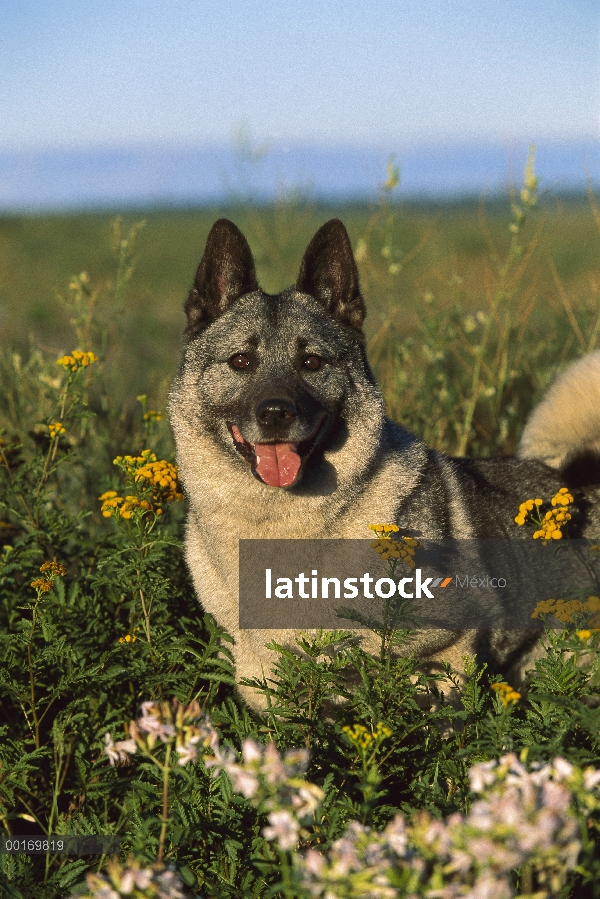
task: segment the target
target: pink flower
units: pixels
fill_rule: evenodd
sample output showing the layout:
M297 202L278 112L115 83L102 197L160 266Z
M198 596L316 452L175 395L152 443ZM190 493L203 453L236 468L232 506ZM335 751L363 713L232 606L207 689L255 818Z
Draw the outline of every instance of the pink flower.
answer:
M298 841L299 825L292 815L287 811L271 812L268 818L271 826L264 828L262 832L265 838L269 840L276 839L280 849L284 850L289 850L295 847Z
M266 745L264 752L264 760L262 770L268 783L276 785L284 783L287 776L287 772L285 767L274 743L271 742Z
M189 762L195 763L198 758L198 750L195 744L199 742L200 738L199 735L190 738L185 744L177 747L177 752L179 756L178 763L180 766L184 766Z
M574 767L563 758L558 757L554 760L553 765L554 780L558 782L571 777L574 771Z
M233 780L234 789L248 799L252 798L256 795L259 785L258 777L253 772L246 770L240 766L235 766L231 772L229 772Z
M110 763L113 767L117 763L126 761L128 757L136 752L137 746L135 740L131 739L114 743L112 739L111 735L108 731L105 736L105 745L104 753L108 755Z
M297 792L292 795L292 805L295 810L298 817L303 818L307 816L312 816L323 796L323 791L316 785L309 783L305 783L297 789Z
M407 835L405 819L402 816L398 815L385 827L384 835L387 843L392 850L397 856L402 857L405 855L407 847Z
M121 876L120 890L125 893L132 893L135 888L145 890L152 883L153 872L150 868L141 869L127 868L122 877Z
M158 738L164 743L168 742L175 734L175 729L172 724L163 722L160 715L160 710L157 704L152 702L144 702L142 705L142 717L138 719L137 724L140 731L147 733L156 739Z
M480 793L484 792L486 786L490 786L495 782L496 778L495 769L497 765L496 760L486 762L482 762L472 766L468 773L470 782L471 790L476 793Z
M245 763L249 764L262 761L262 755L261 746L251 739L245 739L242 744L242 756Z
M586 790L591 792L600 782L600 770L596 770L591 768L585 770L583 777L584 787Z

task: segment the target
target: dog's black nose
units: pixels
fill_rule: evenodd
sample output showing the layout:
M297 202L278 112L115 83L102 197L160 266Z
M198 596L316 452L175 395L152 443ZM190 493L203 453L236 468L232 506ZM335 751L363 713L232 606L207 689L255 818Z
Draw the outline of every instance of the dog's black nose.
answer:
M281 399L271 399L260 402L256 409L256 418L260 425L269 429L286 428L293 424L298 415L298 411L295 405L291 402Z

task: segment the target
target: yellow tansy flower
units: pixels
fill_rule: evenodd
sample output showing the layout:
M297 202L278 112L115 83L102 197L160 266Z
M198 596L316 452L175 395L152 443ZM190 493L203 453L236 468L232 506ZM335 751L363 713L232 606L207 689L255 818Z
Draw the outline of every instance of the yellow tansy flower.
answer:
M44 563L40 567L40 572L46 576L35 580L30 584L37 592L39 597L44 593L49 592L52 587L57 576L63 577L66 573L66 569L63 564L55 561L49 561Z
M45 578L40 578L31 582L31 587L43 593L49 592L50 588L51 590L52 582Z
M565 486L558 491L556 495L552 498L551 503L553 506L560 505L568 505L574 502L573 497Z
M57 364L61 365L66 369L76 372L81 368L87 367L92 363L97 361L97 356L92 352L83 352L79 350L73 350L71 354L62 357L57 360Z
M342 728L342 730L356 747L363 750L369 749L372 744L378 743L392 735L392 731L380 722L371 733L362 725L356 724L351 727L347 726Z
M66 573L66 567L61 563L54 561L49 561L42 564L40 568L40 572L50 572L55 575L63 577Z
M164 460L159 460L151 450L145 450L138 456L117 456L113 461L124 473L130 488L139 489L141 494L132 494L122 497L117 495L116 491L106 491L99 498L102 503L101 512L104 517L110 517L116 512L125 520L131 519L135 513L153 512L157 517L163 513L162 503L184 500L183 493L179 490L177 466Z
M65 434L66 430L61 422L56 422L54 423L50 423L48 426L51 439L61 434Z
M516 703L521 697L521 694L509 685L504 683L495 683L490 686L498 695L504 708L512 703Z

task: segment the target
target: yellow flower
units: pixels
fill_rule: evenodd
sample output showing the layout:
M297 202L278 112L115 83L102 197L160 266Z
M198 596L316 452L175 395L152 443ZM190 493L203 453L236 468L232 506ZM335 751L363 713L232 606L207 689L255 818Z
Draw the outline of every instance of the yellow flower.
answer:
M73 350L70 355L66 355L58 359L56 363L73 372L77 371L81 368L87 367L92 363L97 361L97 356L92 352L83 352L79 350Z
M554 607L555 602L554 598L538 602L531 616L533 618L538 618L543 614L547 614L551 613Z
M346 726L341 729L348 737L355 747L359 749L366 750L370 748L372 744L376 744L392 735L392 731L380 722L371 733L362 725L356 724L352 727Z
M505 708L512 703L516 703L521 697L520 693L507 684L498 682L491 685L492 689L498 694L502 704Z
M124 637L120 637L118 641L120 643L131 643L136 642L137 638L135 635L130 634L126 634Z
M116 491L106 491L99 498L102 503L101 512L104 517L110 517L116 512L122 519L129 520L137 513L151 512L158 516L163 513L162 503L184 500L183 493L179 490L177 466L164 460L159 460L151 450L145 450L138 456L117 456L113 462L124 472L128 486L132 489L140 492L122 497L117 495Z
M63 564L55 561L49 561L42 564L39 571L46 576L35 580L30 584L38 592L38 598L44 593L49 592L52 587L57 576L63 577L66 573L66 569Z
M40 578L31 582L31 587L42 593L48 593L52 586L52 582L48 579L44 578Z
M61 422L56 422L54 423L50 423L48 426L51 438L54 438L61 434L65 434L66 430Z
M553 613L558 619L565 623L573 623L574 619L573 616L581 613L585 611L585 607L583 603L577 600L564 601L558 600L555 609Z
M514 520L520 526L524 525L528 517L529 513L533 511L534 507L538 507L542 505L543 501L542 499L537 498L535 499L529 499L520 504L518 513Z
M569 493L567 488L563 487L558 491L556 495L552 498L551 503L553 506L560 505L568 505L574 502L573 496Z
M578 616L587 611L594 611L594 601L591 606L578 600L571 600L567 601L560 599L549 599L538 603L533 612L531 617L536 618L546 614L553 614L556 618L564 623L574 623L574 616ZM588 598L593 601L597 599L595 596Z
M573 502L573 498L566 487L560 489L551 501L553 508L547 511L542 519L540 507L544 504L542 498L528 499L520 504L518 513L514 520L519 527L527 523L533 523L538 526L533 535L533 539L540 539L545 542L552 540L558 540L563 538L562 528L572 518L568 506Z
M147 450L142 453L142 457L138 457L131 471L136 482L145 480L155 487L162 488L167 492L164 498L167 502L184 499L183 494L177 490L178 468L165 460L157 460L155 455ZM141 467L136 463L142 462Z
M123 498L117 495L116 491L107 491L98 498L102 502L101 513L104 517L110 518L114 511L118 511L120 505L124 502Z
M66 569L64 565L55 561L50 561L42 564L39 571L43 573L48 571L55 575L61 576L65 576L66 573Z
M385 561L390 560L401 560L407 564L411 569L415 567L414 557L416 549L421 545L418 541L411 537L404 536L397 539L393 539L387 536L381 536L376 540L371 542L371 546L381 557Z
M587 629L582 629L584 630L580 630L576 631L576 635L580 640L584 641L589 639L592 635L592 631Z
M372 740L372 737L364 726L356 724L352 727L346 726L342 728L343 732L346 733L351 742L356 746L360 746L362 748L367 748Z
M383 523L385 524L371 524L367 527L375 532L380 536L386 533L399 532L399 527L395 524Z
M541 524L541 528L534 532L533 539L541 539L545 541L552 539L557 540L563 537L561 528L572 518L571 513L559 508L555 508L546 512Z
M392 735L392 731L381 722L377 724L373 734L376 740L388 738Z

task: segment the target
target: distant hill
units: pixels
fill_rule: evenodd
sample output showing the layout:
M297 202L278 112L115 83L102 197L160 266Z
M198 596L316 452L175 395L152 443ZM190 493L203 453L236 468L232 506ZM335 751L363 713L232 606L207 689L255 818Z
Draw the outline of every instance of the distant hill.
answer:
M243 147L134 147L95 149L50 150L31 152L0 151L0 211L33 211L115 206L194 205L229 199L267 201L286 191L325 200L363 199L376 194L378 184L385 180L385 167L392 151L346 147L277 146L269 147L262 153ZM504 191L512 175L519 184L527 154L527 146L467 145L403 148L393 154L401 172L400 195L404 197L452 197ZM587 175L600 184L600 139L566 143L539 142L536 148L536 171L542 179L541 188L560 192L584 189Z

